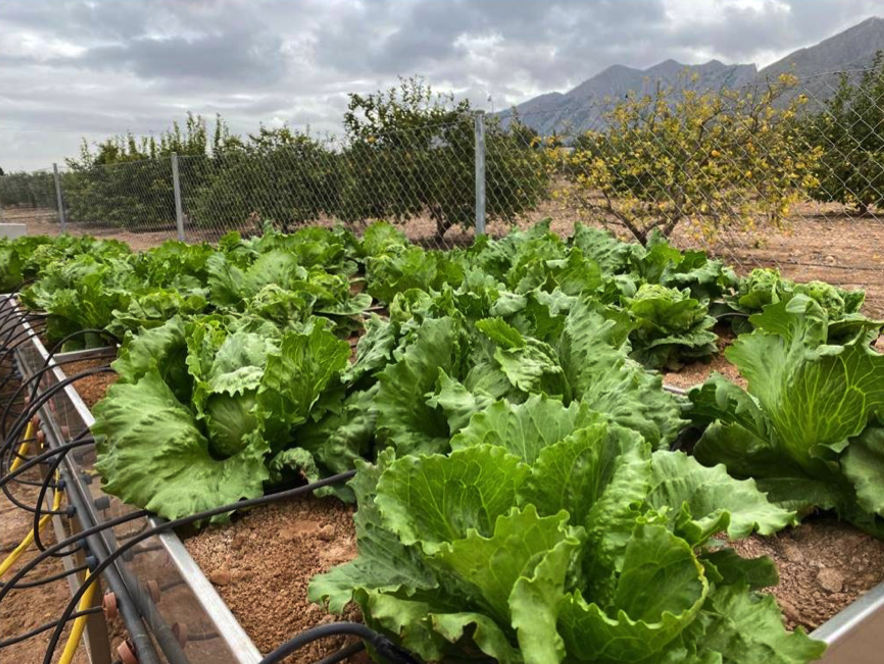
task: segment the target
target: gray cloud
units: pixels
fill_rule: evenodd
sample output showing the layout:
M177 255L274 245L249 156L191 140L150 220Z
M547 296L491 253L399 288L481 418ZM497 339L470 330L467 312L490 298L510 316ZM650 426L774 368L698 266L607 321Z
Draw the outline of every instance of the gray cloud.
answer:
M498 109L550 90L566 90L614 63L645 67L670 57L693 64L714 57L726 62L754 62L763 65L793 49L812 44L881 10L878 0L462 0L164 0L115 2L110 0L4 0L0 23L0 166L6 169L43 167L77 152L82 137L91 141L126 131L143 134L158 132L190 110L207 115L221 112L237 132L254 131L260 123L287 123L321 132L338 130L349 92L365 92L395 84L398 76L422 75L434 86L483 105L490 96Z

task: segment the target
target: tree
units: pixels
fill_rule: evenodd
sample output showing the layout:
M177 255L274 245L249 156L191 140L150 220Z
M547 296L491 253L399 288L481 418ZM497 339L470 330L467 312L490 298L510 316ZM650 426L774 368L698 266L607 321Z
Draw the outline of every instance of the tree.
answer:
M399 87L367 95L352 94L343 121L349 144L342 155L341 217L350 220L379 218L401 221L427 214L435 224L438 242L453 225L471 226L475 218L475 152L474 117L468 100L456 101L452 95L437 94L419 78L403 79ZM494 116L486 119L486 218L512 221L521 212L532 209L547 195L548 171L544 166L545 155L524 143L521 127L516 125L504 130Z
M170 156L173 152L181 156L207 154L207 129L205 119L188 113L183 129L176 123L157 137L136 137L131 133L109 138L92 146L84 141L79 156L65 160L69 170L61 176L68 219L73 222L82 222L101 225L130 226L135 222L144 229L175 224L175 209Z
M51 173L44 171L36 171L32 173L21 171L5 173L0 181L0 204L7 206L22 206L34 208L49 207L55 207L56 203L53 177Z
M654 229L668 237L681 222L691 221L698 232L710 237L726 226L753 229L759 221L781 226L802 189L814 185L813 170L817 154L807 150L797 131L796 113L806 100L799 96L784 105L777 103L796 83L795 77L785 76L761 89L706 91L685 90L678 93L660 88L652 95L622 100L606 114L607 128L586 133L575 140L573 153L563 156L571 186L557 194L571 198L579 210L623 225L638 241L645 243Z
M327 143L308 134L294 131L287 127L271 129L262 126L257 134L251 134L245 139L216 132L211 157L192 160L187 166L188 174L192 170L199 186L186 194L189 209L198 223L208 223L238 226L250 219L273 221L286 233L294 226L318 220L324 215L332 217L338 208L339 156L332 151Z
M884 53L878 51L871 67L864 71L857 82L846 73L841 74L839 85L835 93L826 103L823 109L813 115L807 126L806 139L809 144L822 152L815 173L819 185L811 189L811 195L817 200L824 202L836 202L861 215L868 214L871 208L884 204Z

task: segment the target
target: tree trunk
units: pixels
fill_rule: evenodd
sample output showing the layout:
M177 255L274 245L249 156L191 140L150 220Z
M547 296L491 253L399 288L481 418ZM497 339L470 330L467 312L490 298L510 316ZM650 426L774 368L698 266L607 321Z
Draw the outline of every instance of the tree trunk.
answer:
M454 222L446 218L446 217L437 206L436 207L431 208L431 218L436 222L436 232L433 239L438 246L442 245L444 241L444 236L449 229L454 225Z
M864 201L857 201L854 208L848 212L852 216L865 217L871 215L871 208L870 204Z

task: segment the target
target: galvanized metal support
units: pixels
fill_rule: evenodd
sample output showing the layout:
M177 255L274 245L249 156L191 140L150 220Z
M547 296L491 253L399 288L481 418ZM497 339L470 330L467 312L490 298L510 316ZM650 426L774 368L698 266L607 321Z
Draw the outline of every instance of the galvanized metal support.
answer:
M485 206L486 202L485 161L485 112L480 110L475 112L474 117L475 149L475 232L476 236L485 234Z
M182 204L179 171L178 157L177 153L172 153L171 157L173 184L174 195L176 214L176 220L178 240L183 242L185 240L183 218L183 208Z
M66 232L66 222L61 182L57 164L53 163L54 181L55 185L58 211L61 230L62 234Z

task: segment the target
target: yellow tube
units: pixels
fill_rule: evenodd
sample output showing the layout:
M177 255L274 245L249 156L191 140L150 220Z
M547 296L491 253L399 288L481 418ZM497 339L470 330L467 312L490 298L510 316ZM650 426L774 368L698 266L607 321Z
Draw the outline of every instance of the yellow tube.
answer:
M16 457L13 461L10 468L10 472L14 472L16 470L23 464L25 460L24 458L28 451L29 450L30 442L34 435L34 428L33 423L31 420L27 426L24 437L24 442L22 442L18 450L18 453Z
M30 530L22 541L4 560L0 566L0 579L9 570L34 541L34 531ZM60 508L62 492L56 489L54 497L52 510L56 511ZM41 517L38 526L41 533L52 519L51 513Z
M88 616L80 616L74 620L73 626L58 664L70 664L75 654L80 642L85 629ZM98 584L96 583L91 583L81 598L78 608L80 612L90 607ZM90 576L88 570L84 578L84 584L89 580Z

